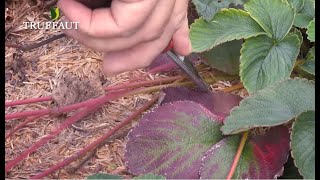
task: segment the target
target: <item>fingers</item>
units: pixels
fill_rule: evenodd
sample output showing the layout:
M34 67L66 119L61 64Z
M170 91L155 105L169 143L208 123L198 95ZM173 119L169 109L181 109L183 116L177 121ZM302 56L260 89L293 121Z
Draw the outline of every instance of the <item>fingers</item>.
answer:
M104 8L92 10L86 7L80 3L74 0L59 0L58 5L68 19L73 22L79 22L79 30L89 35L97 37L107 37L126 36L131 34L135 32L146 20L152 12L154 6L156 6L159 1L155 0L113 0L111 8Z
M186 16L188 0L113 0L110 8L103 8L92 10L79 3L75 0L59 0L59 5L69 21L79 22L79 29L66 30L65 33L91 48L100 51L105 52L103 67L104 73L108 75L113 75L125 71L145 67L151 63L166 47L172 38L173 39L175 52L181 55L188 55L191 51L191 44L189 38L188 22Z
M171 13L175 7L175 4L176 0L159 0L158 4L155 8L153 12L147 20L144 25L141 29L136 35L138 36L145 41L149 41L157 39L162 36L163 33L168 24L169 24L171 16Z
M172 39L174 44L174 51L180 55L185 56L189 55L190 54L192 49L191 44L190 37L189 39L189 34L188 21L187 16L185 16L184 20L181 26L180 27L175 33Z
M163 33L165 28L170 20L171 14L170 12L172 12L175 4L175 0L161 0L155 9L152 14L144 25L139 31L132 35L127 37L116 37L108 38L94 37L80 31L72 29L63 31L68 35L76 39L80 42L93 49L104 52L114 51L118 51L122 49L126 49L141 43L154 40L160 37Z
M172 29L168 29L163 35L163 36L158 39L153 41L140 44L135 47L131 49L128 49L121 51L106 53L104 58L103 65L103 71L105 75L114 75L125 71L132 70L145 67L149 65L166 47L170 41L174 31Z

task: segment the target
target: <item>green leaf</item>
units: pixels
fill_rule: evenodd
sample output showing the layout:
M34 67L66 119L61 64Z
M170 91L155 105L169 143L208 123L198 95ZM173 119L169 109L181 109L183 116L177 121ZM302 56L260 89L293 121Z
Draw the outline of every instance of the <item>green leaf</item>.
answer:
M100 173L98 173L87 177L87 179L123 179L123 177L116 175L106 174Z
M240 74L241 80L249 93L253 93L258 90L262 89L266 87L289 77L293 68L300 49L301 42L298 35L294 33L289 33L281 42L275 43L272 39L265 35L257 36L259 37L253 37L245 41L241 50L240 65Z
M261 34L265 34L264 30L250 17L248 13L242 10L239 10L231 8L229 9L224 9L215 15L211 22L207 22L201 18L195 21L191 26L190 32L190 36L192 47L194 52L202 52L225 42L234 40L239 39L253 37Z
M304 4L304 0L287 0L289 4L290 3L292 5L295 10L295 12L299 12L302 8Z
M211 67L219 70L232 75L235 75L239 73L239 68L240 60L239 62L240 56L240 50L242 46L243 41L241 40L232 40L234 41L227 42L222 44L215 47L209 51L206 51L200 54L200 55L208 64Z
M308 30L307 29L308 39L312 42L316 41L315 40L315 19L313 19L309 24L307 28Z
M291 139L291 143L290 143L292 150L292 156L297 167L302 176L306 179L314 179L315 177L315 111L306 111L308 112L304 112L297 117L295 123L294 121L292 130Z
M157 175L149 173L149 174L142 175L132 178L135 179L167 179L163 176Z
M274 86L269 87L258 91L255 95L248 97L241 101L239 106L234 108L224 122L224 125L221 129L224 134L234 134L251 129L257 127L267 127L274 126L286 123L300 114L305 111L315 109L315 85L314 81L309 81L305 79L296 78L294 79L288 79L281 82Z
M303 28L307 28L308 25L310 21L312 21L315 17L315 6L314 8L315 1L313 0L305 0L303 8L297 13L294 21L294 25L297 27Z
M309 73L315 75L315 49L313 46L309 51L307 55L306 60L303 64L299 66L300 68Z
M315 0L305 0L303 8L298 12L304 14L305 14L309 16L310 17L315 18Z
M279 126L270 129L266 134L249 136L242 152L234 174L232 178L235 179L272 179L278 176L282 173L282 169L286 161L289 154L289 147L290 135L287 127ZM202 160L202 165L200 169L200 175L201 179L225 179L227 176L236 154L240 142L241 136L239 135L232 136L228 136L216 144L207 152L205 157Z
M251 0L244 4L244 8L248 11L251 17L268 33L272 35L273 39L275 39L278 41L282 40L288 33L291 28L293 24L294 18L294 10L291 5L288 4L288 2L281 0Z
M210 21L214 16L217 12L218 12L223 8L228 8L231 3L235 4L236 5L243 4L243 1L241 0L226 0L220 1L214 0L192 0L193 5L194 4L199 15L203 17L206 21Z
M305 14L297 13L299 14L296 14L294 22L294 26L301 28L307 28L307 27L309 23L313 18Z

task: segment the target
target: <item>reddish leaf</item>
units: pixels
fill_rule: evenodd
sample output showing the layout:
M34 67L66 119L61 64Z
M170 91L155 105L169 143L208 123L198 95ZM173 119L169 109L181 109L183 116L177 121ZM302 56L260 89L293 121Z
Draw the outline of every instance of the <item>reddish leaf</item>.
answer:
M166 94L161 104L177 101L188 100L196 102L202 105L212 112L214 114L218 116L220 121L223 121L225 117L229 115L230 110L234 107L239 105L239 103L242 99L240 96L222 92L215 92L209 93L201 91L197 89L192 89L184 87L172 87L164 89L165 94Z
M238 179L271 179L280 176L283 171L283 165L287 160L289 153L289 133L288 128L281 126L271 128L265 135L258 135L251 137L245 145L235 172L233 178ZM233 135L222 140L213 146L208 152L204 158L200 170L200 177L206 179L222 179L226 178L229 171L238 147L240 140L240 135Z
M175 69L179 68L178 67L173 61L167 54L168 53L163 53L161 54L155 58L155 59L147 69L150 73L166 72ZM198 54L192 53L192 54L188 56L189 60L192 62L194 62L198 60L199 58Z
M126 162L129 172L135 175L150 173L159 174L171 179L176 178L184 179L187 178L199 179L199 171L201 160L210 147L222 139L222 135L219 129L222 124L217 121L215 115L199 104L191 101L176 101L178 102L169 103L154 109L153 111L147 114L140 120L138 125L129 133L125 156Z
M166 53L163 53L161 54L155 58L155 59L148 68L147 68L149 72L154 73L166 71L169 71L175 68L177 68L177 66Z

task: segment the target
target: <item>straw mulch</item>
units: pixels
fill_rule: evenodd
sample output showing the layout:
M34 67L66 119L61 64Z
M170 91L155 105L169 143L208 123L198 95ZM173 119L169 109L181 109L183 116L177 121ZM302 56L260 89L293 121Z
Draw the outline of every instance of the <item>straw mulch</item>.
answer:
M66 80L62 80L64 75L72 75L78 78L71 80L80 83L90 80L90 86L97 87L95 91L98 95L102 86L120 84L146 75L144 79L155 79L166 76L165 74L147 75L144 70L139 70L123 73L113 77L107 77L102 74L101 70L102 55L89 49L70 38L60 38L60 39L30 51L18 52L16 48L6 47L5 52L5 97L6 101L49 96L53 94L66 93L61 87ZM58 136L33 153L6 174L7 179L27 178L40 172L63 160L97 139L127 117L151 98L153 94L149 93L127 97L123 97L104 106L102 110L76 123L71 127L66 129ZM124 150L127 131L137 123L133 123L131 127L127 127L119 133L117 138L101 147L95 152L87 155L88 159L83 158L52 174L47 178L84 178L98 172L125 175L129 178L131 177L126 171L124 164ZM25 0L21 1L17 0L7 4L5 17L7 34L6 43L19 44L30 44L42 41L60 33L52 30L24 30L22 21L48 21L49 11L41 6L36 7L36 2ZM66 119L67 115L61 115L56 117L44 117L30 123L5 141L5 157L7 162L13 159L30 146L56 128ZM16 112L38 109L43 109L55 106L51 101L33 104L6 108L6 114ZM6 121L6 134L24 119ZM221 88L231 85L227 82L221 82L214 85ZM92 94L81 98L84 100L92 97ZM67 100L74 101L69 93ZM62 92L57 92L58 87ZM22 17L23 12L27 12ZM246 93L241 91L240 94Z

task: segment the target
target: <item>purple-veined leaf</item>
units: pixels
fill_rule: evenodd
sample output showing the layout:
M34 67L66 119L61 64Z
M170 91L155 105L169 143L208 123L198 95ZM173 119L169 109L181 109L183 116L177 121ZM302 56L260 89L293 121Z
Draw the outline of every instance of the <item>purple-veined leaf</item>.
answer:
M217 119L215 115L199 104L191 101L178 101L165 104L156 108L151 112L144 115L135 128L129 133L125 156L126 162L129 172L135 175L150 173L159 174L171 179L176 178L182 179L191 178L195 179L199 178L199 171L201 160L210 147L222 139L222 134L219 129L222 125Z
M162 104L171 102L178 101L188 100L196 102L200 104L209 110L214 114L218 116L220 118L217 120L223 121L225 117L229 115L230 110L234 107L239 105L239 104L242 99L240 96L228 93L220 92L214 92L210 93L201 91L197 89L192 89L184 87L171 87L163 90L166 95L161 103Z
M287 127L281 126L271 128L265 135L254 135L248 139L245 145L236 169L233 178L238 179L270 179L275 178L281 175L283 171L283 165L287 160L289 153L289 141L290 136ZM241 137L240 135L233 135L225 138L213 146L207 153L202 162L200 173L201 178L208 179L225 179L228 174L239 144Z

